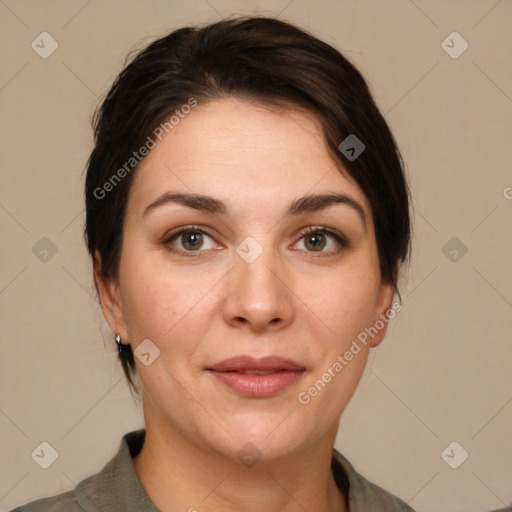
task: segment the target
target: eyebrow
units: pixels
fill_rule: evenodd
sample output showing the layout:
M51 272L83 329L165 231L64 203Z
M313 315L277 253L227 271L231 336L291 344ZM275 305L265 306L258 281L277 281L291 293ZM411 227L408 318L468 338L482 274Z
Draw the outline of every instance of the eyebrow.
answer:
M310 194L297 199L292 202L285 213L285 215L297 216L306 213L322 210L334 205L339 204L345 205L350 207L359 214L366 230L367 221L364 209L353 197L345 194L326 194L314 195ZM188 193L175 193L167 192L148 205L144 210L143 215L147 215L151 211L163 205L171 203L184 205L202 212L207 213L225 215L229 215L229 210L224 202L210 196Z

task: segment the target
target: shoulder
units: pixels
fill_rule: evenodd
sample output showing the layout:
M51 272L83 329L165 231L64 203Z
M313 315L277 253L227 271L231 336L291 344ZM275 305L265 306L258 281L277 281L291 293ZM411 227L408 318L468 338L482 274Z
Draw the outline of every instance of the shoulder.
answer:
M102 470L81 480L72 490L56 495L35 500L12 510L11 512L96 512L100 511L113 512L125 510L125 502L132 498L136 481L136 477L133 471L131 459L130 450L139 448L144 430L127 433L121 441L118 453L105 464Z
M101 471L85 478L79 482L74 489L57 495L32 501L13 510L10 512L125 512L129 510L133 512L159 512L151 502L138 480L133 466L132 459L140 450L144 442L145 436L145 428L126 433L121 440L117 454L108 461Z
M85 478L76 485L75 488L66 492L52 496L39 499L23 505L10 512L94 512L99 511L112 512L118 510L118 498L115 485L116 471L120 464L120 459L118 454L105 465L101 471Z
M369 510L373 512L414 512L414 510L402 500L375 484L371 482L358 473L353 466L341 453L334 449L333 453L336 460L343 468L349 480L349 489L348 494L350 510L354 512L361 512Z
M113 503L115 501L115 490L112 485L112 480L113 470L117 462L117 458L113 457L105 466L101 471L85 478L73 489L60 494L35 500L12 510L11 512L81 512L104 511L110 512L114 510Z
M13 509L11 512L83 512L83 510L77 502L74 490L49 497L36 500Z
M63 493L48 497L38 499L23 505L10 512L84 512L101 511L110 512L114 510L113 501L115 502L115 491L111 485L112 466L116 463L114 457L101 471L84 479L73 489Z

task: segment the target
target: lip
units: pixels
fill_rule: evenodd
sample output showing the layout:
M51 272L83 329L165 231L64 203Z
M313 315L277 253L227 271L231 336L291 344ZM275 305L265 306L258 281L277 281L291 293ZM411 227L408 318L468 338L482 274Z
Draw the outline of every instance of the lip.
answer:
M220 362L207 369L215 378L234 391L243 396L256 398L272 397L299 380L305 372L305 368L299 364L291 360L277 356L270 356L258 359L248 356L236 356ZM271 372L273 373L258 374L258 372Z
M234 371L252 371L261 370L259 371L285 370L292 371L305 370L304 367L292 360L277 356L269 356L257 359L250 356L243 355L241 356L235 356L220 362L208 368L210 370L221 372Z

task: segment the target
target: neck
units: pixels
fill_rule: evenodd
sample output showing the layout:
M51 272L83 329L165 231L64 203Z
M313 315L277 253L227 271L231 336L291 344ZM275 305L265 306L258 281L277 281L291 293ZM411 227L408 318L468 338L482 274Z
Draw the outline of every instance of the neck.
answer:
M162 511L175 510L210 512L227 512L243 510L247 512L303 512L308 509L323 512L346 512L345 498L336 484L331 469L332 448L336 433L320 446L312 446L302 449L286 458L268 461L261 460L252 467L246 467L237 460L225 458L183 438L176 430L155 428L156 422L148 422L146 417L146 436L143 448L133 461L135 472L146 493L157 508Z

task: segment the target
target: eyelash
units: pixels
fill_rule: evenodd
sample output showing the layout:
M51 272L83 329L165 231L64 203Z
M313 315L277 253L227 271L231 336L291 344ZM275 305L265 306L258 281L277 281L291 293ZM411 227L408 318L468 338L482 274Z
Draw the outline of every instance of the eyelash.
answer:
M205 231L194 225L183 227L165 237L162 243L170 252L189 257L194 256L198 253L206 252L205 250L189 251L184 251L176 248L171 245L171 242L182 234L190 232L196 232L207 235L208 237L213 238ZM330 229L321 226L317 227L310 226L310 227L303 229L299 234L300 236L299 241L307 235L318 234L324 234L332 236L340 247L334 251L318 251L321 255L322 253L331 254L336 254L342 250L350 247L348 240L340 234ZM314 253L317 251L304 251Z

